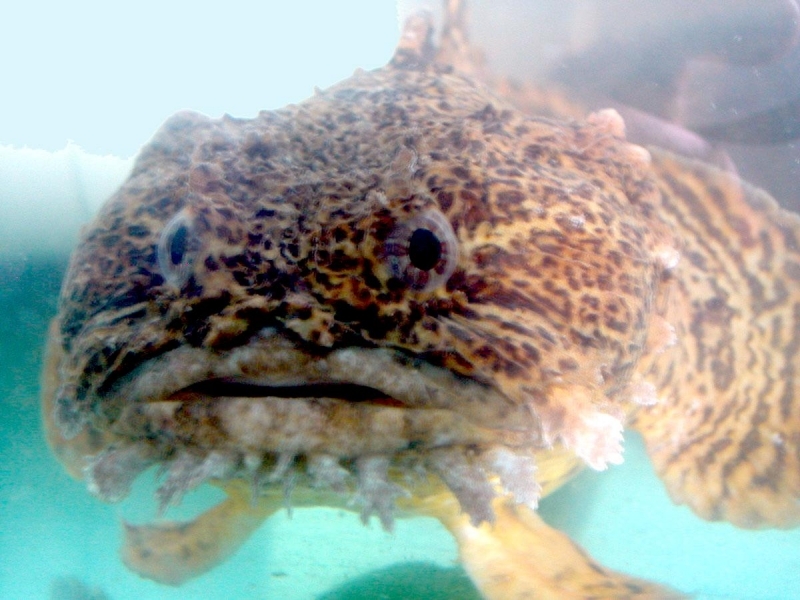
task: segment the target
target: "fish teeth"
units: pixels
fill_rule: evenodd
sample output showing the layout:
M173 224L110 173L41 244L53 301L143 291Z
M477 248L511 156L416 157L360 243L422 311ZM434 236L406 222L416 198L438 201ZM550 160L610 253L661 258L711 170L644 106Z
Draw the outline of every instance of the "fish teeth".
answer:
M157 461L157 452L150 444L143 442L129 444L119 447L112 447L100 453L94 457L85 469L88 491L105 502L117 502L123 500L130 492L131 485L141 472Z
M294 453L286 452L282 452L278 454L276 462L271 472L264 478L267 483L275 483L284 480L295 460L296 456Z
M262 468L264 459L264 455L253 453L245 453L242 459L242 462L245 472L249 477L251 488L251 502L254 506L257 504L261 489L263 474Z
M490 471L497 474L505 492L511 494L518 504L523 504L534 510L538 507L538 502L541 495L542 488L536 477L537 467L535 460L531 455L517 453L506 447L496 446L488 450L485 456L486 465Z
M542 491L536 477L537 466L534 457L529 453L498 445L479 452L456 446L435 449L423 454L405 458L397 468L406 478L407 485L414 487L413 476L424 476L426 469L437 475L455 495L461 507L476 527L485 521L492 523L495 518L492 502L501 488L517 502L535 510ZM173 458L163 464L161 472L165 477L155 494L160 515L170 506L179 504L185 494L210 479L227 479L238 475L251 477L254 503L265 485L282 484L285 504L291 516L291 495L300 474L294 467L299 455L287 451L273 454L266 464L262 454L181 449L173 452ZM406 488L390 480L389 469L396 456L380 455L361 456L354 461L354 473L340 463L340 458L332 454L315 453L304 456L305 470L312 487L330 489L339 493L348 491L352 476L356 475L356 492L348 505L359 507L362 522L367 523L373 514L377 515L383 528L390 532L393 528L395 500L411 496ZM149 466L163 460L164 451L144 441L108 449L97 455L85 469L89 491L106 502L116 502L126 497L134 480ZM500 483L490 481L489 476L496 476Z
M283 480L283 502L289 518L293 517L293 513L291 499L296 483L297 478L295 472L290 472Z
M264 460L264 455L257 453L249 452L242 455L242 464L246 473L253 477L257 477L262 468Z
M484 471L480 466L469 461L463 450L458 448L442 448L430 452L427 462L432 471L436 473L455 495L463 511L469 514L472 524L476 526L485 521L493 524L495 517L491 504L495 496L495 492Z
M365 456L357 459L356 464L358 487L356 495L351 503L361 505L361 521L366 524L373 513L377 514L385 531L393 531L393 512L395 500L399 497L406 497L410 496L409 492L402 487L389 481L388 476L388 470L391 458L383 456Z
M325 454L314 454L307 457L307 471L312 480L311 485L317 488L329 488L337 492L342 492L346 490L347 483L351 476L348 470L341 466L338 461L334 456Z
M283 484L283 497L284 505L290 518L292 514L291 496L296 483L296 474L291 470L296 458L296 454L292 452L282 452L277 455L276 462L269 474L263 477L263 481L268 484L274 484L280 482ZM255 478L256 494L260 490L261 484L261 478Z
M211 478L223 478L231 474L236 464L233 456L220 452L213 451L204 456L183 452L167 466L167 477L157 490L156 495L159 504L158 511L160 515L170 506L179 504L184 494Z

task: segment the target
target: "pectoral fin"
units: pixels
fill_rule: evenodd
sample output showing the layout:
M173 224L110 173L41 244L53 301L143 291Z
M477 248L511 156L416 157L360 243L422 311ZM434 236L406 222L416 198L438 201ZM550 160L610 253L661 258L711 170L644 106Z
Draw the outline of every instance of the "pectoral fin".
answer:
M277 495L261 497L254 503L247 489L231 486L227 489L228 497L190 522L175 522L141 525L124 524L125 536L121 554L126 566L143 577L162 583L176 586L204 573L220 563L234 553L267 518L283 506L283 498Z
M588 554L561 532L548 526L534 511L501 498L494 502L496 517L494 524L484 522L478 527L471 526L468 516L459 513L457 507L445 508L446 501L442 499L438 516L456 538L464 567L476 586L488 600L574 600L590 598L611 600L632 599L652 599L665 600L685 597L667 588L606 569L593 560Z
M741 527L788 526L800 524L800 217L780 209L774 199L729 174L706 165L653 151L653 166L659 176L662 199L660 217L671 223L682 240L681 257L657 309L675 329L675 345L654 358L644 374L657 388L658 403L640 409L633 426L642 433L657 471L675 501L688 504L697 514L708 519L725 519Z

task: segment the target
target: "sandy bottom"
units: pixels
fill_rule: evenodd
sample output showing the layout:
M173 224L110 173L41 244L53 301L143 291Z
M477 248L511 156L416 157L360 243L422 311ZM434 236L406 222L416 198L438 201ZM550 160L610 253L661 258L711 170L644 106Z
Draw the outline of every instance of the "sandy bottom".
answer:
M384 533L376 521L364 528L354 514L328 509L296 509L291 519L283 512L270 519L226 564L180 588L162 587L128 572L116 556L121 539L120 518L142 520L153 514L152 476L139 480L130 499L119 505L104 505L89 495L82 484L71 480L48 453L40 430L37 393L38 371L47 320L53 312L62 265L57 262L32 264L0 262L0 400L2 407L0 438L0 598L76 600L171 599L410 599L479 598L457 561L456 544L436 521L422 518L399 521L393 534ZM710 524L697 519L685 508L672 505L651 469L637 436L628 436L625 464L602 474L586 473L543 502L542 515L552 524L566 531L609 567L661 581L703 598L770 599L800 598L800 531L742 531L725 524ZM166 516L177 519L216 501L220 492L207 486L188 496L182 507Z

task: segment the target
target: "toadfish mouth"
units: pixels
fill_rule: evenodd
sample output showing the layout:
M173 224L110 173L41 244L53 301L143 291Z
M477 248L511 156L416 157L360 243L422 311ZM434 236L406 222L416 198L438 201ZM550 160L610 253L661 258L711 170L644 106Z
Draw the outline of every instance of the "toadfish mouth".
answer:
M272 329L265 329L244 345L224 352L181 346L147 360L109 386L97 403L115 441L91 461L86 471L89 489L106 502L124 499L137 475L153 464L161 464L166 475L157 495L162 508L179 502L183 494L209 479L247 478L253 483L254 494L275 486L294 487L300 484L352 494L365 519L376 512L386 528L391 527L394 499L407 493L389 473L422 474L434 472L455 494L474 523L492 519L491 499L498 493L509 493L519 502L535 507L539 494L533 452L542 446L537 421L528 411L493 387L390 349L354 347L314 354Z

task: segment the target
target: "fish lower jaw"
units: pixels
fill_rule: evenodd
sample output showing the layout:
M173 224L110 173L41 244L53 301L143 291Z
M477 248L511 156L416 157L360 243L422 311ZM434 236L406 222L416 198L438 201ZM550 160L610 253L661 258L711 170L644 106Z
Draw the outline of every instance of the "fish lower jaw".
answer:
M192 402L158 402L129 407L115 429L116 442L89 461L85 474L90 492L109 503L125 498L138 475L154 464L161 465L163 480L155 493L161 510L181 502L182 495L209 480L249 479L255 496L282 488L289 503L291 490L306 488L329 491L348 500L351 507L360 510L364 522L375 513L385 528L392 527L396 499L415 494L430 473L437 476L457 497L462 509L475 524L493 520L492 498L506 493L519 502L535 508L540 494L532 445L524 443L525 434L480 428L452 411L437 409L411 409L333 399L214 398ZM143 436L144 431L158 431L157 435Z

